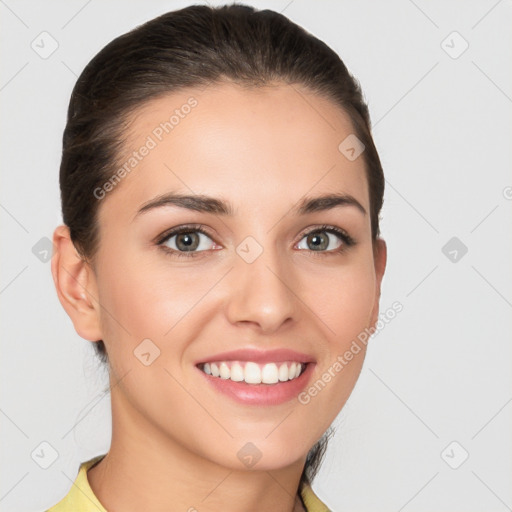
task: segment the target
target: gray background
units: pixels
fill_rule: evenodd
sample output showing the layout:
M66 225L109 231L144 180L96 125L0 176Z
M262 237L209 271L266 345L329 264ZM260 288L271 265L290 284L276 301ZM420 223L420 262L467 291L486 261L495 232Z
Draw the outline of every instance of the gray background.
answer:
M361 82L371 110L375 138L388 180L381 229L388 243L389 261L383 284L382 311L398 299L404 310L372 340L360 380L336 423L337 429L314 489L334 511L512 511L512 420L511 351L512 266L512 181L511 170L512 98L512 6L510 1L322 1L252 1L252 5L281 11L331 46ZM62 133L70 92L82 68L109 40L164 12L191 4L177 1L85 1L49 2L1 0L1 177L0 216L2 240L0 286L2 340L0 417L1 447L0 510L37 511L56 503L70 488L80 462L108 450L111 430L109 395L104 392L108 377L92 355L92 345L78 336L57 298L44 248L61 219L58 180ZM42 54L51 50L54 39L59 46L50 56Z

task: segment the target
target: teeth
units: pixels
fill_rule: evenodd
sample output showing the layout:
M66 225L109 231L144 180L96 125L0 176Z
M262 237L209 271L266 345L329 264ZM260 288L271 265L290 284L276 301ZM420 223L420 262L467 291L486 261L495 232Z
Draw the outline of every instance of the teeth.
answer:
M259 384L262 380L261 375L261 371L258 365L252 362L248 362L245 366L244 377L245 382L251 384Z
M297 378L302 372L306 365L299 362L269 363L261 365L254 362L223 361L212 363L206 363L200 367L206 374L225 379L229 379L236 382L240 382L244 381L249 384L275 384L279 382L285 382Z
M230 378L230 370L226 363L224 362L223 361L220 365L219 372L220 370L220 376L222 379L226 379Z
M279 381L278 376L278 369L276 364L271 363L265 365L262 370L262 382L268 384L274 384Z
M210 367L211 371L211 375L215 377L219 377L220 376L220 372L218 367L217 364L213 363L211 363Z
M233 381L239 382L244 381L244 370L242 366L238 363L234 363L231 367L230 378Z
M287 381L289 376L289 372L288 367L286 364L282 364L279 368L279 380L282 381Z

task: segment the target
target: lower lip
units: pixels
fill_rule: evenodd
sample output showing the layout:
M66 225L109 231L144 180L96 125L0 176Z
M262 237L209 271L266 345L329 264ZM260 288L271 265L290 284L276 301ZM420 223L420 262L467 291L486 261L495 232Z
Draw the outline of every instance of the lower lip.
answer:
M301 375L293 380L271 384L248 384L244 382L236 382L229 379L223 379L219 377L214 377L207 374L198 368L198 370L208 382L211 385L218 391L227 395L239 403L250 405L278 405L284 403L297 397L300 392L305 388L309 381L315 364L309 362Z

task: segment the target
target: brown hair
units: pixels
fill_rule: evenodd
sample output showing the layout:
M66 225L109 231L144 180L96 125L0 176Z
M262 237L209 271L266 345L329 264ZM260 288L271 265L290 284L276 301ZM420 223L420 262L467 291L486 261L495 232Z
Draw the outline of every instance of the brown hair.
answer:
M111 41L86 66L77 81L71 96L63 139L63 150L60 171L60 184L63 221L69 228L72 241L84 260L93 262L99 243L97 214L100 202L93 193L114 175L120 150L126 138L126 123L129 115L151 99L189 87L206 86L213 83L230 82L246 86L257 87L276 81L292 84L299 84L328 99L343 109L351 119L355 134L366 147L363 154L369 186L371 226L373 240L379 236L379 213L383 204L384 178L381 163L371 135L369 112L357 80L351 75L338 55L324 43L284 16L270 10L259 11L249 6L234 4L217 7L195 5L162 15ZM315 476L325 450L327 439L325 435L309 452L300 484L310 483ZM99 340L93 344L102 362L107 364L108 358L103 341Z

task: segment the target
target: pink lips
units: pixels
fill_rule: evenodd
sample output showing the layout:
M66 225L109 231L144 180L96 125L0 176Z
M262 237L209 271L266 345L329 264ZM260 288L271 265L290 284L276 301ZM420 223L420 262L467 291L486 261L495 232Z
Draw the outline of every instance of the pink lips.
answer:
M314 358L306 354L286 349L279 349L262 351L254 349L241 349L233 351L216 354L197 361L196 366L206 382L219 392L226 395L240 404L265 406L282 404L296 398L301 391L306 387L311 378L315 365ZM306 367L300 376L291 380L274 384L249 384L245 382L237 382L206 374L200 369L203 363L218 361L250 361L263 364L267 363L292 361L305 363Z
M219 353L197 361L195 365L202 363L220 361L233 361L237 360L242 361L251 361L264 364L264 363L294 361L304 363L314 362L314 358L306 354L286 349L276 349L263 351L254 349L240 349L233 351Z

